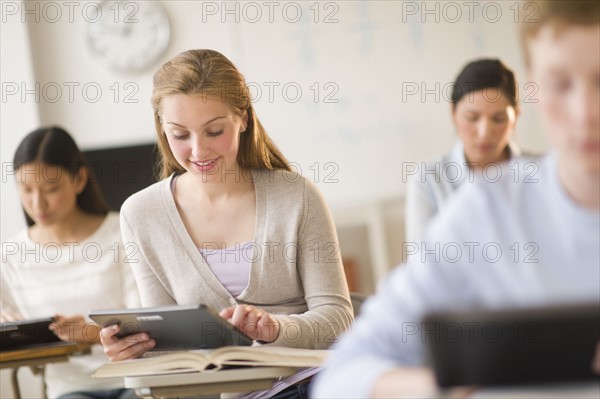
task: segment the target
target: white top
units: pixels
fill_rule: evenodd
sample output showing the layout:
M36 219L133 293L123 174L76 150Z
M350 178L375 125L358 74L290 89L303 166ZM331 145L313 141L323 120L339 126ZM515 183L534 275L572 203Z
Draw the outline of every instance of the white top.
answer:
M53 316L56 312L68 316L79 314L87 315L92 309L138 307L140 302L135 282L128 263L123 262L126 256L121 243L118 213L111 212L92 236L81 242L66 246L55 244L41 245L30 240L27 229L22 230L13 239L2 243L2 266L0 270L0 306L2 310L16 311L26 319ZM90 374L107 360L100 345L94 345L91 355L71 357L68 363L50 364L46 366L47 395L52 398L68 392L118 388L123 387L121 379L91 379Z
M462 141L457 141L452 148L451 151L436 161L424 162L416 165L416 169L408 176L405 210L406 242L411 243L420 243L423 238L428 224L437 213L445 208L450 198L458 188L466 182L471 184L478 175L490 181L495 179L501 163L496 163L486 166L481 172L477 172L469 167L464 152L464 146ZM510 142L508 146L510 163L514 157L521 156L521 151L515 143Z
M376 296L366 301L352 331L340 340L314 387L314 397L368 397L376 380L385 372L398 365L418 366L425 363L426 353L421 334L409 334L408 329L419 325L425 314L435 311L540 306L583 302L600 303L600 212L581 207L568 196L559 182L555 156L550 155L534 161L523 159L515 160L515 169L504 168L502 179L495 183L476 182L458 191L442 214L432 222L420 253L413 256L407 265L396 268L380 287ZM532 175L531 165L539 169Z

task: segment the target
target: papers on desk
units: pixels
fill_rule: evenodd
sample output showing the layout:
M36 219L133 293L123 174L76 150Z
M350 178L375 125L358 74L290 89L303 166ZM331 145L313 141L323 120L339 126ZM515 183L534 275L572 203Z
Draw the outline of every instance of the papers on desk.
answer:
M268 346L241 347L237 346L229 346L211 350L197 350L176 352L159 356L109 363L101 366L92 376L98 378L134 376L160 374L190 371L217 371L226 366L274 366L303 368L308 367L317 367L323 364L329 351Z

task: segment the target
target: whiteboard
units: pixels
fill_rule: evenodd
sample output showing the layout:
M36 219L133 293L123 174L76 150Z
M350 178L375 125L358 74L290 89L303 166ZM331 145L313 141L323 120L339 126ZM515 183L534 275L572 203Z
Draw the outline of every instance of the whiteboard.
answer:
M453 80L467 62L482 57L501 58L517 72L520 88L526 87L515 20L527 16L516 1L490 2L467 6L468 2L426 2L380 1L308 2L295 2L302 10L302 17L295 21L294 7L288 5L288 16L272 11L272 22L267 23L264 8L260 21L250 7L240 10L240 22L233 24L231 57L245 75L250 85L259 118L297 170L317 183L332 204L366 202L403 195L407 175L402 170L408 163L437 157L449 149L456 138L450 116L450 98ZM524 104L523 117L519 122L517 140L537 151L546 147L529 104ZM535 94L526 90L521 95Z

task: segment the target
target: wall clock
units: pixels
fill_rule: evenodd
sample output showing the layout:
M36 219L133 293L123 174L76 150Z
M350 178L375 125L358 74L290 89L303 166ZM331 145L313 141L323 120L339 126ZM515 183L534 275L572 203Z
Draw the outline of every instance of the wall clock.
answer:
M171 31L169 19L163 7L156 1L130 1L106 0L98 3L96 19L88 20L87 42L92 52L97 55L100 60L114 70L125 72L138 72L146 69L155 64L166 51L170 41Z

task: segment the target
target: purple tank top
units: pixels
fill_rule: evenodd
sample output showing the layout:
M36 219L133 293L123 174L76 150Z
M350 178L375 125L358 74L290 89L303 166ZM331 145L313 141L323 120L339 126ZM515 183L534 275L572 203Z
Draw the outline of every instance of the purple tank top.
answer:
M241 294L248 284L252 260L254 243L250 241L245 243L236 243L234 247L230 248L218 248L212 247L198 249L213 273L221 283L230 293L234 298ZM170 187L174 197L175 192L175 181L178 176L174 176Z

